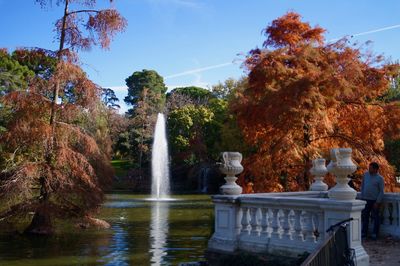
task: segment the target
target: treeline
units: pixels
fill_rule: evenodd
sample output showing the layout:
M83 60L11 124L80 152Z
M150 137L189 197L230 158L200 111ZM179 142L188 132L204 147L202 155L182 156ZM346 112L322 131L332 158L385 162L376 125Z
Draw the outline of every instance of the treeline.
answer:
M168 114L168 125L173 170L216 161L221 151L234 150L244 153L245 172L241 176L240 182L245 187L247 192L284 191L307 190L312 181L309 171L312 160L318 157L329 158L329 149L335 147L349 147L353 149L353 158L359 167L353 177L355 185L359 186L362 175L371 160L381 164L381 173L385 176L386 190L393 191L396 185L395 179L396 171L400 169L399 160L400 115L399 96L399 64L386 61L382 56L376 56L362 45L352 44L346 39L326 44L323 35L326 30L301 21L300 15L291 12L272 22L264 31L266 39L262 47L249 52L244 62L244 67L248 75L239 81L230 80L207 89L193 87L177 88L166 94L166 88L160 76L153 71L136 72L126 80L130 91L125 101L133 107L129 112L132 123L129 132L131 151L135 152L134 157L140 168L148 162L155 114L161 110ZM333 177L328 177L328 184L334 185Z
M128 87L128 94L124 100L131 107L127 112L125 118L126 130L120 133L114 144L114 158L129 159L133 162L133 169L129 176L134 182L138 189L149 189L151 151L156 117L159 112L166 114L169 145L171 163L172 181L184 185L186 191L198 190L196 182L200 171L205 167L215 171L215 163L219 158L221 151L226 150L238 150L243 151L245 146L239 129L237 125L235 115L230 112L228 107L237 92L245 88L246 79L239 80L229 79L208 89L193 86L176 88L168 92L161 76L155 70L142 70L134 73L125 80ZM214 173L214 178L218 178L217 183L223 180L218 173Z
M353 158L359 167L354 176L356 187L360 182L362 173L371 160L381 164L387 190L395 190L395 174L400 168L400 81L398 64L389 63L345 39L328 44L323 41L324 29L302 22L298 14L291 12L273 21L265 30L266 40L262 47L250 51L244 61L245 76L239 80L229 79L210 88L188 87L178 88L168 91L162 77L154 70L136 71L125 80L129 93L124 100L130 108L125 115L118 114L118 100L113 90L95 85L79 66L76 52L96 44L106 48L112 36L126 27L126 21L112 8L90 14L90 10L68 10L69 0L57 1L65 7L63 17L55 24L60 47L55 51L38 48L12 51L0 50L0 224L5 228L18 228L30 233L52 233L55 219L71 218L82 226L92 224L107 225L92 217L103 200L104 191L112 182L115 175L110 164L111 159L129 160L131 169L127 178L133 180L128 189L149 188L151 147L156 116L158 112L166 113L172 176L173 181L185 191L199 189L199 178L210 177L205 182L217 189L224 178L214 169L222 151L238 151L243 153L245 170L238 180L247 192L288 191L307 190L312 180L309 171L312 160L318 157L328 158L328 150L333 147L349 147L353 149ZM86 18L88 22L82 31L69 31L81 27ZM84 1L83 5L93 7L96 1ZM333 180L328 178L329 185L333 185Z

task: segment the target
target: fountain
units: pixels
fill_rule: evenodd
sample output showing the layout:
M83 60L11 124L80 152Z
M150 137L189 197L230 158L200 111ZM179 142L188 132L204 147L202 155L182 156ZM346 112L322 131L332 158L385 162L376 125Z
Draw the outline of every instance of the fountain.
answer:
M165 119L163 114L159 113L157 119L154 136L152 151L152 183L151 196L153 200L164 200L169 199L170 188L169 179L169 170L168 151L168 147L166 135L165 123Z

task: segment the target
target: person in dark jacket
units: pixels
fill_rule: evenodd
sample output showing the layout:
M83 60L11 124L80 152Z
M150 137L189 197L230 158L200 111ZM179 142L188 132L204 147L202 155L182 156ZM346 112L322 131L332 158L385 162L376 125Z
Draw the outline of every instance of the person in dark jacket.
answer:
M367 201L364 209L362 212L362 236L363 238L367 237L368 233L368 228L370 217L371 215L374 221L373 232L371 235L371 239L376 240L378 236L379 232L380 219L379 214L379 209L381 205L383 199L384 191L384 181L383 177L379 173L379 163L373 162L369 164L369 169L364 175L361 186L361 199Z

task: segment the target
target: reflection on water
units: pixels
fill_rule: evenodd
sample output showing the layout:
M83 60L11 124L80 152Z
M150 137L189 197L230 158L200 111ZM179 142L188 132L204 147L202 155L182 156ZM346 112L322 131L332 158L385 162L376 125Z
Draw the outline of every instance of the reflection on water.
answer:
M161 202L153 202L147 201L148 195L113 194L109 196L98 217L109 222L112 227L108 230L83 230L69 227L61 228L57 234L48 238L20 236L22 235L1 233L0 226L0 265L15 266L25 266L38 265L42 266L103 265L115 266L136 265L177 265L182 262L203 261L208 238L210 237L212 225L214 221L212 217L213 209L209 197L204 195L197 195L177 196L177 201Z
M118 265L122 266L125 265L129 265L128 260L129 262L128 250L129 250L127 241L128 241L127 235L129 234L124 230L124 229L122 224L117 222L118 223L113 224L112 229L114 232L112 239L112 242L110 246L111 253L105 257L108 262L106 265L112 266L113 265Z
M169 228L168 221L169 210L169 206L167 202L152 202L151 212L150 235L150 250L149 250L152 255L151 260L152 265L160 265L164 264L163 261L163 257L167 254L166 249L167 237Z

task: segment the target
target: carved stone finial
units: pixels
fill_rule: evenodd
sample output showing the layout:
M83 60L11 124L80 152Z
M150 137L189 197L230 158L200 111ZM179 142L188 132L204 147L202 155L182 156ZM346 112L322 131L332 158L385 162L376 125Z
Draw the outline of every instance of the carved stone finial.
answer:
M225 179L227 183L221 186L220 190L222 194L233 195L238 195L242 193L242 188L234 182L238 179L235 175L241 173L243 170L243 166L240 164L242 159L242 154L238 152L222 152L222 156L224 163L220 165L219 169L222 173L226 175Z
M351 158L352 150L351 148L341 148L337 149L331 149L331 162L327 168L329 172L336 176L336 185L328 191L328 197L339 200L352 200L356 198L357 192L348 185L349 180L348 175L349 175L356 171L357 167L353 162Z
M310 173L314 176L314 181L310 188L311 191L324 191L328 190L328 186L327 184L323 182L324 177L328 171L325 165L325 159L321 158L319 158L312 161L313 165L314 166L310 169Z

